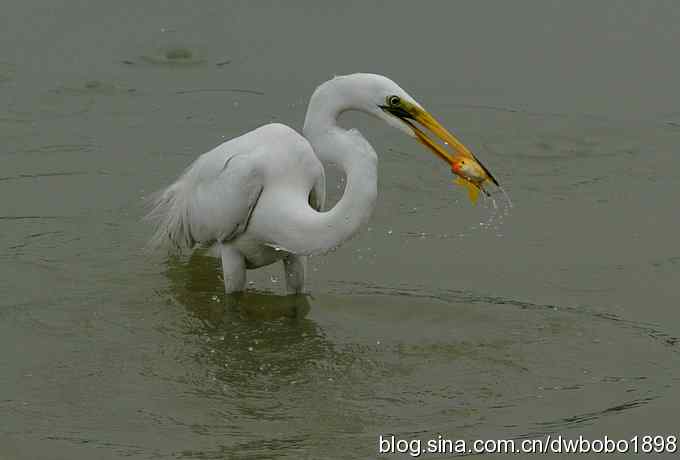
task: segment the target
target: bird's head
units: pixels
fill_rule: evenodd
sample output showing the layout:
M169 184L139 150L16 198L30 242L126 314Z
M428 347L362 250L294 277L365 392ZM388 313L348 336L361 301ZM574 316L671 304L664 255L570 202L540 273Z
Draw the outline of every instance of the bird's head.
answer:
M426 110L398 85L386 77L365 74L365 78L370 81L365 96L366 100L370 100L370 107L365 108L367 112L371 113L384 121L391 126L415 138L449 165L453 173L464 179L480 189L487 180L499 186L498 182L489 171L472 153L469 149L444 127Z

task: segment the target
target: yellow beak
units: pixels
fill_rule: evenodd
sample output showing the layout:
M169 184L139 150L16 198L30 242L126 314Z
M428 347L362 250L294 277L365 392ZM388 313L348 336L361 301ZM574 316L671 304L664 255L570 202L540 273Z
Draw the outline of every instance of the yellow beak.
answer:
M468 148L464 145L439 123L434 117L424 110L418 109L414 109L413 119L439 138L445 144L455 149L456 153L467 158L474 159L474 157ZM416 125L411 125L418 140L451 165L454 163L454 157L446 151L443 147L432 140L421 130Z
M453 154L447 151L443 146L432 139L422 130L408 119L401 119L405 122L410 125L417 139L451 166L454 173L459 174L454 167L457 161L463 158L479 166L479 169L483 171L485 177L482 182L473 184L479 187L486 180L492 181L495 185L499 186L498 182L488 170L488 169L481 164L468 148L445 128L431 115L426 111L418 107L411 107L409 111L413 120L417 122L442 141L447 146L453 149L455 153ZM462 178L469 181L471 178L464 177Z

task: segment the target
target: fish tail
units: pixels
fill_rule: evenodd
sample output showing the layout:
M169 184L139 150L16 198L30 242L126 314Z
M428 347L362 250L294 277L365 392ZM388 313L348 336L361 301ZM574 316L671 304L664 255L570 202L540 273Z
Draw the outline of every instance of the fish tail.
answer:
M460 177L458 177L454 182L455 184L463 187L467 190L470 201L475 205L478 199L480 189L476 185L469 181Z

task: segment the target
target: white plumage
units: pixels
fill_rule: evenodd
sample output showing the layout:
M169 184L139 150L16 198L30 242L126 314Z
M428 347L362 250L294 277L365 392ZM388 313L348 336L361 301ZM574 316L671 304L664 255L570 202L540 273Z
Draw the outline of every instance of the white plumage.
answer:
M282 124L270 124L228 141L201 156L187 168L177 181L157 196L150 216L159 220L155 234L152 239L152 245L157 246L168 240L179 249L191 248L197 243L207 243L231 241L243 233L247 227L255 205L263 192L266 181L268 194L282 194L293 193L307 195L316 187L319 193L325 193L323 186L323 168L305 139L291 129Z
M169 243L181 249L202 245L214 245L221 255L226 292L235 292L244 289L246 268L256 268L283 259L289 292L299 292L304 289L306 256L330 250L354 235L371 215L377 195L377 155L371 146L358 131L341 129L336 120L345 111L358 110L374 116L410 135L414 135L411 122L427 115L429 122L439 126L405 91L386 77L369 74L356 74L335 78L321 85L311 98L302 135L282 124L266 125L224 143L195 160L174 183L155 195L150 216L157 223L151 246L160 246ZM329 211L323 211L325 199L325 176L321 161L337 163L347 176L345 191L339 202Z

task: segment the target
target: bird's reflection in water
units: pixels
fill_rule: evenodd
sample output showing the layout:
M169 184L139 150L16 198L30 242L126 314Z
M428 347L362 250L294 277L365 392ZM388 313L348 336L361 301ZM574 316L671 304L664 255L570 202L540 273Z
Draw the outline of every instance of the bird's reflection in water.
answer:
M168 259L166 274L171 283L172 292L176 300L188 307L203 321L216 325L235 316L239 316L244 319L261 320L275 320L285 318L301 320L310 312L310 303L308 295L289 295L283 296L265 292L249 291L225 296L222 280L219 276L220 270L220 263L218 259L197 252L191 255L188 262L183 262L179 257L173 256Z
M230 403L236 406L239 413L257 411L257 407L267 406L266 402L278 388L288 387L293 383L300 389L306 382L311 384L320 377L319 368L334 369L353 360L344 352L338 352L320 327L306 316L310 309L310 297L301 295L285 296L254 292L248 292L225 299L220 273L219 259L195 254L187 261L174 257L168 259L165 273L170 283L170 296L190 313L189 320L181 324L182 332L199 344L199 352L192 356L194 363L198 362L202 371L212 376L219 385L206 385L205 380L193 390L202 393L209 392L211 397L222 395L242 398Z

